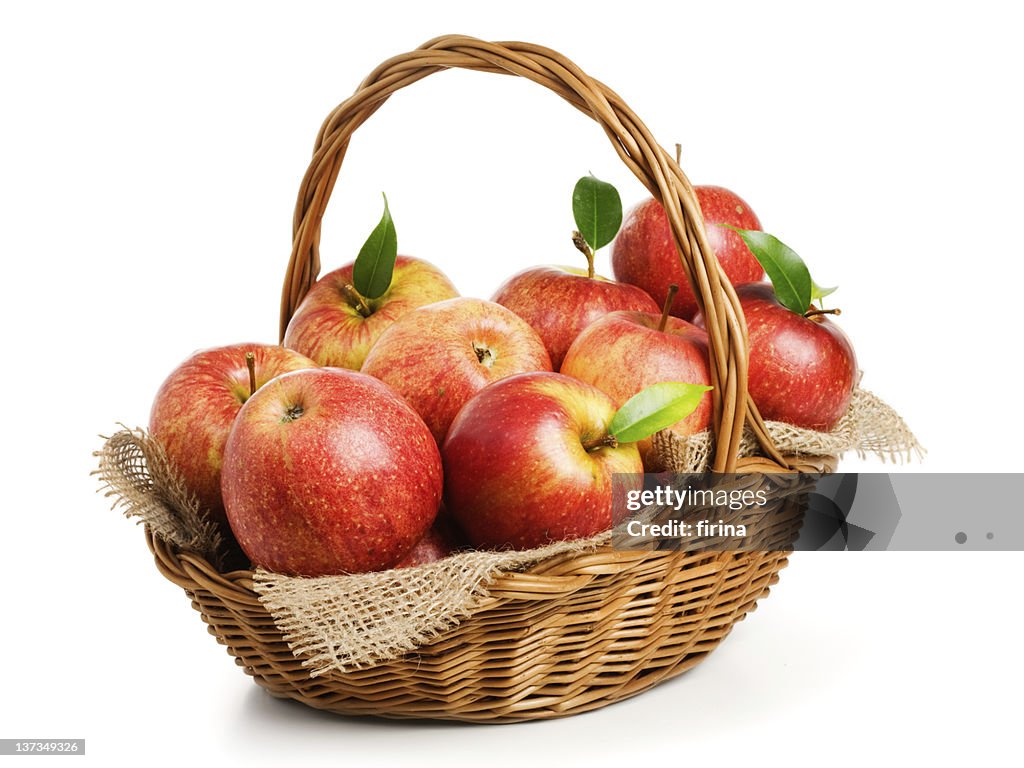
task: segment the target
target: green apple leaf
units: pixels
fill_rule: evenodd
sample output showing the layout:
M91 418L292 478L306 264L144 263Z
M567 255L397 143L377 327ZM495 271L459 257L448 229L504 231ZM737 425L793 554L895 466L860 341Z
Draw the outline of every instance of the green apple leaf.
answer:
M835 292L839 286L824 288L819 285L812 279L811 301L819 300L828 296Z
M738 233L755 257L764 269L773 285L776 296L781 304L796 313L803 314L809 307L812 296L812 281L807 267L798 254L775 237L767 233L755 230L747 230L724 224L720 225Z
M613 185L590 175L579 179L575 186L572 199L573 212L577 229L594 252L611 242L621 226L623 211L619 194Z
M384 211L381 219L360 250L353 267L353 283L356 290L365 298L374 299L383 295L390 286L397 254L397 236L393 220L389 210L386 194L384 198Z
M713 387L679 382L664 382L649 386L630 398L614 415L608 427L608 433L622 443L635 442L646 438L688 416L697 408L705 392Z

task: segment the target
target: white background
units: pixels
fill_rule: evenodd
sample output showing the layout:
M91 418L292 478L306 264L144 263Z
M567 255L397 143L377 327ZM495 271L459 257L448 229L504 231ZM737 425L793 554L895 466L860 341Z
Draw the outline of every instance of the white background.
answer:
M928 449L927 472L1020 470L1019 347L1021 120L1021 20L1010 3L821 5L717 3L661 5L632 0L619 3L395 4L355 12L336 4L21 4L0 10L0 247L6 351L0 401L5 403L0 737L85 737L93 763L265 765L661 764L858 764L900 753L921 761L1019 765L1020 553L797 555L774 594L699 669L629 702L568 720L504 727L466 727L340 719L272 700L246 679L204 628L181 592L158 576L139 531L95 493L92 452L117 421L145 425L151 397L164 376L192 349L246 340L274 341L294 196L321 119L380 61L446 31L537 42L556 48L620 92L666 146L683 143L683 166L695 183L721 183L744 195L769 229L802 253L821 284L834 284L869 387L900 409ZM527 82L470 73L443 73L395 96L356 136L324 223L324 268L348 262L380 214L380 191L388 191L403 251L438 262L466 294L488 297L503 276L539 262L572 262L570 191L587 170L618 185L627 204L644 197L596 126L552 95ZM850 460L844 468L888 469Z

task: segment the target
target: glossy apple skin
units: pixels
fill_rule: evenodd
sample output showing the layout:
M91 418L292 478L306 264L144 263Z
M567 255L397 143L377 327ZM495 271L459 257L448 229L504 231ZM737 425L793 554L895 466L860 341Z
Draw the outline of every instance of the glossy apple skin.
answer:
M584 330L570 347L560 369L562 373L594 385L610 397L617 407L621 407L628 399L650 385L662 382L682 382L707 385L711 383L708 359L708 340L706 332L690 323L670 316L663 332L658 330L660 315L647 313L618 311L610 313L598 319ZM711 392L704 395L695 411L685 418L666 428L681 436L687 436L709 429L712 413ZM637 443L647 471L659 471L663 469L652 450L652 440L646 439Z
M440 270L428 262L406 256L397 256L391 286L381 298L368 300L374 313L365 318L346 297L342 287L352 283L352 263L321 277L300 304L286 330L283 345L302 353L321 365L359 370L371 348L385 330L398 319L416 308L458 296L456 288Z
M661 307L667 298L669 286L675 284L680 286L670 312L675 316L690 321L698 311L696 298L681 264L667 217L660 203L651 198L637 205L627 216L612 247L612 267L616 279L643 288ZM705 220L708 239L722 269L733 284L760 280L765 276L762 268L738 234L715 224L726 224L744 229L761 230L761 223L748 204L736 194L724 188L715 186L697 186L695 190Z
M738 285L736 289L748 328L750 351L748 389L763 418L817 431L831 431L846 412L858 374L856 358L851 342L841 328L825 316L802 317L779 304L771 284L761 282ZM699 315L694 321L702 325L703 319Z
M220 484L224 449L232 424L250 394L249 376L245 356L248 351L254 354L257 387L261 386L278 375L316 365L313 361L293 351L277 346L249 343L197 351L175 369L162 384L152 406L149 422L149 433L163 447L172 466L185 484L197 497L201 506L219 523L226 524Z
M474 298L456 298L417 309L407 314L387 329L370 351L361 371L383 381L404 397L424 420L439 444L443 443L450 424L464 404L477 392L492 382L523 372L552 370L543 342L526 321L499 304Z
M599 317L611 311L626 310L658 312L659 308L651 297L635 286L617 282L598 276L589 279L584 271L568 267L549 266L530 269L513 276L500 286L492 300L510 309L530 324L541 337L549 354L553 368L558 369L568 348L582 330Z
M225 450L222 486L228 520L241 547L254 564L278 573L309 576L388 569L408 554L434 522L442 492L442 467L436 443L417 414L382 382L360 373L336 368L320 368L287 374L272 381L244 405L231 431Z
M527 549L558 540L586 537L610 528L612 521L612 476L617 473L643 473L639 452L634 444L585 450L583 443L602 438L616 409L610 398L592 385L555 373L529 373L510 377L485 388L466 404L452 424L442 450L445 469L445 501L448 509L474 547Z

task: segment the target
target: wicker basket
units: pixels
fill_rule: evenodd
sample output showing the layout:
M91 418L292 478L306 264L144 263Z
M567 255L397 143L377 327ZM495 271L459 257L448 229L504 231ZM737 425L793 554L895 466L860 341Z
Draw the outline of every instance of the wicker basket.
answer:
M501 722L557 717L593 709L637 694L698 664L765 595L786 563L786 552L709 553L625 552L606 547L585 555L551 557L521 573L504 574L489 586L489 596L469 618L418 652L362 670L311 677L301 658L294 655L253 589L252 571L219 572L202 557L176 550L150 533L146 536L161 573L188 593L210 630L254 679L275 696L294 699L316 708L347 714ZM453 67L525 77L551 90L601 125L621 158L666 209L684 266L708 322L714 403L715 471L823 471L834 467L834 458L792 460L776 451L747 392L747 338L742 313L731 285L724 279L710 249L693 188L679 168L617 94L550 49L518 42L490 43L463 36L445 36L383 63L324 121L295 209L293 249L283 287L281 331L318 276L320 223L353 133L396 91L435 72ZM736 458L744 425L749 424L763 447L764 457Z

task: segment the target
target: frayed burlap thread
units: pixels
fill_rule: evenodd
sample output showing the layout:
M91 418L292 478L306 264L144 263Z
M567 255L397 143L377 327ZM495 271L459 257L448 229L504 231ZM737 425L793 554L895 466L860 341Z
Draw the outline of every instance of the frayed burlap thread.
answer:
M442 561L413 568L373 573L311 578L292 577L255 569L253 588L272 615L294 654L309 656L303 662L315 676L334 669L345 672L399 657L455 626L488 597L487 586L500 574L523 569L552 556L592 551L609 540L608 532L586 540L564 541L525 551L476 551L457 554ZM99 460L98 475L104 495L115 499L113 507L149 526L153 532L180 551L196 553L219 568L226 555L220 532L201 510L198 501L172 469L161 446L143 430L125 428L109 437L95 455Z
M487 586L501 574L522 569L553 556L591 551L609 540L607 532L585 540L565 541L526 551L475 551L460 553L437 562L411 568L372 573L314 578L287 577L257 568L254 577L254 589L273 617L293 652L302 658L313 677L335 670L343 672L363 668L404 655L433 640L471 615L480 603L488 598Z
M475 551L458 553L436 563L382 572L310 578L287 576L256 568L252 586L291 648L314 677L333 671L352 671L396 659L428 643L457 626L489 598L488 587L499 575L524 569L553 556L588 552L608 543L609 533L583 540L565 541L526 551ZM113 495L126 515L138 518L179 550L198 553L212 562L222 561L220 535L200 511L195 499L175 476L158 444L141 430L124 430L109 438L100 452L98 474L108 495ZM919 444L898 414L873 394L857 389L847 413L833 432L822 434L768 421L770 433L783 453L822 456L853 450L895 460L921 453ZM681 440L663 431L654 442L668 468L678 472L706 471L714 444L708 432ZM743 441L741 455L756 455L758 445L751 433Z
M519 570L556 555L593 549L608 541L608 533L578 542L559 542L537 549L520 552L467 552L454 555L439 562L413 568L376 573L316 578L288 577L258 569L254 576L254 589L270 611L294 653L303 656L314 677L332 670L349 671L395 659L439 637L472 613L477 605L488 597L487 585L502 572ZM908 458L922 449L897 412L868 391L856 390L847 413L832 433L819 433L776 422L767 423L774 439L784 453L815 456L836 455L853 449L862 454L869 452L889 459ZM661 443L669 452L670 470L688 473L707 470L713 446L709 432L686 439ZM743 443L744 455L756 455L758 446L753 434L747 434Z
M121 424L122 430L105 439L102 449L93 453L99 460L99 466L92 474L99 477L102 491L106 497L114 497L113 508L121 510L125 516L147 525L163 539L181 551L199 554L217 567L223 562L223 539L217 527L202 510L197 498L172 469L161 446L141 429L130 429Z
M767 431L781 454L795 456L836 456L852 451L862 458L870 455L895 463L922 457L924 450L906 423L893 408L871 392L859 388L854 391L847 411L833 430L826 433L799 428L782 422L766 421ZM682 473L701 472L708 469L714 446L714 436L708 432L682 437L667 431L656 435L653 441L654 447L665 469ZM757 456L759 447L753 432L747 429L740 444L739 457Z

